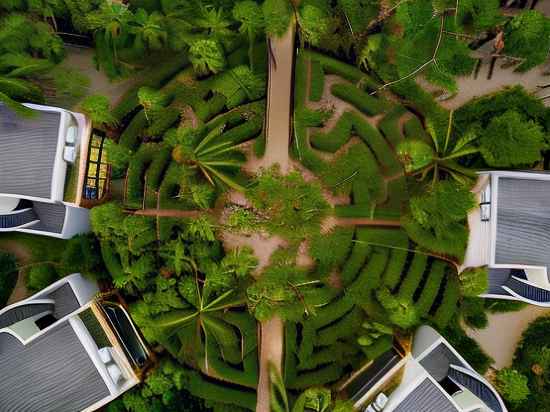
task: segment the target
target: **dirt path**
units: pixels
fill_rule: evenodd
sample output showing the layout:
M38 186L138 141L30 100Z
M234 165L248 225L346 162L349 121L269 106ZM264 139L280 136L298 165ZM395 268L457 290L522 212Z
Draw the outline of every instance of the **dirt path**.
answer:
M20 266L29 264L32 260L32 254L30 250L16 241L8 240L0 242L0 250L10 253L16 256L18 265ZM26 287L25 277L26 271L20 269L16 285L7 303L8 305L22 300L29 296L30 294Z
M533 305L530 305L519 311L509 313L493 314L488 314L489 323L487 328L480 330L475 330L465 327L466 334L477 341L486 353L494 359L493 367L497 369L503 368L511 365L515 349L520 340L522 334L529 324L537 318L544 315L550 315L550 309L538 307Z
M269 62L269 77L266 118L266 148L264 157L260 161L261 166L267 167L279 163L282 173L286 173L290 170L291 164L289 156L292 85L293 72L295 25L293 20L288 30L281 38L274 38L270 39L272 56ZM259 329L260 355L260 372L257 393L256 412L266 412L270 410L269 402L270 398L269 371L269 363L273 364L282 373L284 333L283 321L275 315L271 320L261 323ZM263 247L269 242L252 242L261 248L254 252L261 253L264 265L266 259L263 252L269 252L269 257L278 246L278 240L273 240L268 248Z
M135 215L150 216L166 217L183 218L196 218L206 214L210 214L213 212L210 210L189 210L167 209L142 209L131 212Z
M293 22L288 31L280 38L270 38L271 50L269 61L269 72L266 120L266 145L265 154L261 162L265 167L278 163L283 173L288 172L290 164L289 160L290 128L292 88L295 28Z

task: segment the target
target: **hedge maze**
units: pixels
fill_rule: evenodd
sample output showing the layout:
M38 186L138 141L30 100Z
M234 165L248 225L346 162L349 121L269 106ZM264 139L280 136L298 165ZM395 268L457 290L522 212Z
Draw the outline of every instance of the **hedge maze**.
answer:
M191 185L212 184L218 192L222 185L217 176L207 180L198 173L185 173L173 158L173 150L176 144L175 134L193 130L206 131L210 136L211 148L224 148L254 140L262 135L265 101L264 75L260 63L257 72L253 72L247 67L247 54L241 48L229 56L230 68L222 73L204 78L196 75L192 67L175 66L156 78L142 84L152 90L154 100L151 107L143 106L150 102L140 100L138 87L129 91L113 111L122 126L118 144L120 149L126 151L129 155L127 166L124 194L124 205L131 209L151 208L180 209L192 209L198 206L186 198ZM223 173L238 174L235 167L219 166ZM258 139L258 151L261 152L262 139ZM179 137L178 143L193 140ZM257 55L261 55L262 51L258 50Z
M300 50L296 61L295 90L294 138L293 154L303 165L319 176L326 186L336 194L350 195L350 205L336 206L336 215L343 217L357 217L395 219L399 217L403 205L407 199L406 183L402 167L395 153L395 147L401 140L410 135L426 134L419 119L400 104L372 92L379 86L374 80L357 68L310 50ZM335 120L329 129L326 125L333 115L333 106L344 103L348 108ZM330 76L330 86L324 86Z
M327 244L339 243L329 256L333 263L327 261L327 255L312 253L318 265L325 272L334 271L338 273L340 287L329 302L318 308L313 315L297 323L287 322L285 336L285 384L292 389L302 389L309 386L333 383L346 373L354 369L364 358L373 359L393 345L391 335L382 335L369 346L361 346L356 343L365 321L374 321L395 328L400 326L394 322L386 300L393 300L406 303L416 315L416 324L423 322L433 323L442 330L457 311L458 297L458 284L452 269L445 262L417 252L404 231L377 227L358 227L354 229L337 229L328 236ZM382 296L379 290L388 290L387 296ZM330 237L334 237L338 242L331 242Z

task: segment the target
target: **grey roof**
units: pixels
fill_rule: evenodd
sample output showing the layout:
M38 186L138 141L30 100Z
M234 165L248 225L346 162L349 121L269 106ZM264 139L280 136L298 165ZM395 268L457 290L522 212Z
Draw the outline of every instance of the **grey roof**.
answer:
M420 360L420 363L433 378L438 382L444 379L448 373L450 365L455 365L464 366L460 360L444 343L440 343L430 352L426 356Z
M2 371L2 382L0 386L0 403L2 412L72 412L79 411L109 396L109 391L92 361L69 323L65 322L25 346L9 334L0 333L0 371Z
M64 204L58 203L53 204L49 203L34 201L33 204L33 210L40 220L41 221L30 227L30 229L61 234L63 230L65 216L67 207Z
M34 303L30 302L30 303L13 307L0 314L0 329L11 325L20 321L28 318L45 312L54 310L54 304L48 303Z
M455 407L438 386L428 379L426 379L404 398L394 410L394 412L458 412L459 410Z
M31 196L45 198L50 198L54 162L58 143L58 136L60 124L60 112L47 112L37 111L35 116L31 118L22 118L16 115L4 105L0 105L0 193L6 193L24 196Z
M55 301L54 312L54 317L59 319L77 310L80 306L77 298L73 291L73 290L69 283L67 283L62 286L56 289L51 293L48 296L49 299L53 299Z
M550 267L550 181L501 177L498 181L497 216L497 227L495 253L495 264L516 264L542 266Z
M489 268L488 273L489 286L486 292L487 294L502 295L511 295L501 287L506 284L509 279L511 275L511 269L505 268Z
M499 400L493 391L488 387L486 383L476 376L465 373L457 369L451 368L449 372L449 376L452 381L463 386L484 402L493 412L503 412L503 408L502 408Z

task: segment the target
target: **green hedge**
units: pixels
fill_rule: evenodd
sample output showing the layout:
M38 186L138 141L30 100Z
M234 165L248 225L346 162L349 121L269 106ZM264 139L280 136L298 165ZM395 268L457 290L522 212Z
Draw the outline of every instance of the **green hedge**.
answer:
M428 259L426 255L418 253L413 257L410 267L399 288L399 297L408 300L412 300L414 293L418 287L421 280L426 269Z
M327 346L336 343L338 340L352 336L360 330L361 324L364 318L364 312L358 306L344 316L328 326L322 329L318 330L317 335L318 341L316 346Z
M407 204L409 198L407 185L405 177L398 177L400 178L393 179L387 182L386 189L387 187L387 197L386 201L383 206L384 209L395 212L397 215L401 215L402 207Z
M341 280L344 286L348 286L357 276L360 270L363 266L367 258L372 251L372 248L367 244L363 242L354 242L353 245L350 256L342 267ZM355 239L361 241L363 240L367 233L366 228L358 228L356 231Z
M226 97L220 94L216 93L208 100L198 102L193 108L196 115L201 121L205 122L209 120L218 114L224 109L226 102Z
M322 386L338 380L341 376L344 368L336 363L332 363L316 370L299 374L293 381L288 383L287 386L290 389L305 389L314 386Z
M331 86L331 93L335 96L355 106L358 110L367 115L372 116L382 113L388 108L388 103L380 98L371 96L367 93L359 89L353 85L345 84L335 84Z
M411 118L404 123L404 133L406 138L424 140L431 144L431 139L430 137L424 128L419 118L413 115Z
M310 135L310 142L313 147L319 150L334 153L350 140L352 128L352 120L353 112L344 112L331 130L325 133L319 132L315 132Z
M180 167L176 162L172 161L169 165L159 188L159 204L161 209L185 209L185 203L183 199L175 198L178 194L180 190L181 178L180 171Z
M352 82L363 85L371 91L379 87L379 84L370 77L355 66L346 63L323 54L310 50L303 50L302 53L304 57L308 57L321 63L325 73L338 75Z
M386 267L389 255L389 250L386 248L374 248L373 252L364 268L360 272L358 277L346 288L346 296L348 297L354 302L358 304L364 304L372 299L372 291L376 289L380 284L382 275Z
M153 118L151 123L145 131L146 136L158 137L162 137L164 133L178 122L180 118L181 112L180 110L174 107L167 107L162 109L160 113Z
M389 262L387 267L383 276L383 284L391 290L393 290L397 287L400 282L401 278L405 271L405 264L407 260L408 255L408 251L404 250L392 250L391 253Z
M15 287L18 278L17 263L15 257L13 255L0 251L0 309L5 306Z
M379 129L384 135L387 140L395 147L397 146L399 142L403 140L404 137L400 129L399 124L400 119L407 111L403 106L397 105L386 115L382 119L378 125Z
M162 151L162 147L157 144L152 143L141 145L138 151L131 157L128 168L126 186L126 206L132 208L138 209L142 207L144 191L144 179L147 169L157 155Z
M147 128L148 122L143 109L135 115L120 136L119 140L119 144L132 150L136 150L140 144L142 132Z
M254 411L256 408L256 393L250 390L246 390L241 388L237 389L221 384L213 383L205 378L198 371L189 371L189 377L187 381L184 385L185 389L195 396L212 402L234 405Z
M156 64L140 73L139 80L132 88L127 91L113 110L112 114L120 121L137 107L139 106L138 94L139 88L146 86L156 89L160 88L164 84L184 68L188 63L187 54L180 54L176 53L171 55L168 59L162 61L162 64Z
M427 316L438 294L447 269L447 264L441 260L435 260L432 264L429 274L418 299L415 304L418 313L420 317Z
M460 294L458 279L454 276L447 277L447 282L441 303L434 314L433 321L440 329L444 328L454 316L457 310L457 305Z
M116 251L115 246L112 242L108 241L101 241L101 255L107 270L113 279L119 278L123 274L123 270L120 258Z
M171 160L171 152L170 148L163 147L158 152L154 154L151 162L145 174L145 187L147 196L146 199L146 207L151 207L156 208L157 204L157 193L159 189L165 172Z
M309 100L317 102L321 100L323 94L325 77L323 68L321 64L318 60L311 60L310 67L310 77L311 75L310 84L310 93Z
M372 244L376 246L392 247L397 248L408 248L408 238L406 233L402 230L398 228L367 227L365 227L363 235L362 233L361 241Z

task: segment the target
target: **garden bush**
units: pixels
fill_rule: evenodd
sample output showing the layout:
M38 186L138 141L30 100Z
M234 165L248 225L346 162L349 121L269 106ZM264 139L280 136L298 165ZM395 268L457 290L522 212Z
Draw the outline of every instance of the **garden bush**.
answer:
M334 153L350 140L352 127L352 112L344 112L331 130L326 133L315 132L310 135L310 142L313 147L319 150Z
M359 329L360 331L361 324L364 319L364 312L356 306L355 308L337 321L324 328L317 331L318 346L327 346L335 343L340 339L348 337L356 334Z
M348 286L356 277L368 257L372 251L372 247L364 241L368 232L366 228L357 228L355 234L355 240L352 247L350 256L342 266L341 279L344 286Z
M142 131L146 128L148 124L147 119L143 110L140 110L132 119L121 134L119 140L119 144L127 148L132 150L136 150L140 144L140 140Z
M346 260L351 249L354 232L353 228L340 227L332 230L329 234L318 234L312 237L310 241L309 250L310 256L317 262L319 271L324 274L336 267L341 267Z
M439 306L436 310L433 319L434 323L438 326L439 329L443 329L449 322L455 314L457 309L457 305L460 293L458 281L455 276L447 276L447 281L441 302Z
M426 255L420 253L416 253L413 258L407 273L404 278L399 288L399 292L398 293L401 298L409 300L413 298L415 292L419 285L428 264L428 259Z
M41 290L58 280L59 276L54 266L47 264L39 264L31 267L27 274L26 284L28 289L32 292L36 292Z
M392 250L390 254L390 259L387 267L384 273L383 278L383 285L387 287L392 291L397 287L400 282L402 276L405 271L405 266L408 256L409 252L406 250Z
M140 146L139 150L134 154L130 160L127 174L126 189L126 206L137 209L142 208L144 189L144 179L148 167L153 160L153 157L162 149L158 144L145 144Z
M467 268L460 273L459 277L461 293L463 296L472 297L478 296L482 294L486 293L489 287L489 282L488 267L476 267L474 268Z
M385 137L387 141L391 143L395 148L404 137L400 129L399 124L400 118L408 111L402 106L397 104L390 112L384 116L378 125L378 127Z
M145 191L148 196L146 207L156 207L157 199L156 193L159 189L165 172L171 160L171 149L162 146L153 156L145 174Z
M419 118L413 115L411 118L404 123L404 133L406 138L411 139L416 139L424 141L430 143L431 139L430 137L424 128Z
M482 298L472 297L464 297L461 302L460 306L460 310L462 318L465 324L474 329L483 329L487 327L488 323L488 318L485 310L484 303Z
M321 53L311 50L303 50L302 52L304 56L320 62L326 74L334 74L359 85L363 85L371 91L375 89L380 85L365 73L355 66L346 63Z
M433 260L427 279L421 290L419 297L415 304L420 317L427 316L437 296L448 267L444 261L440 260Z
M309 100L317 102L321 100L323 94L324 88L324 73L323 68L321 64L318 60L311 60L310 65L310 93Z
M361 271L358 276L346 289L346 296L350 298L354 303L363 304L371 299L372 299L372 293L379 285L381 281L381 277L385 269L389 255L389 250L385 248L375 248L367 263Z
M338 380L342 375L343 367L336 363L332 363L312 371L304 372L300 373L294 380L288 383L288 388L293 389L305 389L314 386L322 386Z
M335 96L351 104L364 114L371 116L381 113L387 109L388 104L380 98L374 97L352 85L341 83L343 84L334 84L331 88L331 93Z
M5 306L16 284L18 275L17 270L17 263L14 255L3 252L0 251L0 309Z

